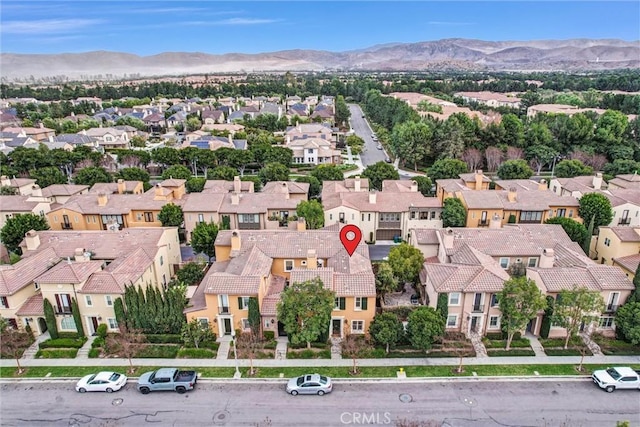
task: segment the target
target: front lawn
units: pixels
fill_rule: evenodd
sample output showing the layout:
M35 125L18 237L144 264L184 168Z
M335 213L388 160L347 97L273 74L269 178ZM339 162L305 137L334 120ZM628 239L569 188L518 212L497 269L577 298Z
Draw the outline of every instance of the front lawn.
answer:
M287 354L287 359L331 359L331 349L326 349L322 350L311 348L313 349L305 349L301 350L293 349L288 349Z
M500 357L523 356L535 356L535 352L531 348L527 349L519 348L507 350L503 349L493 349L487 350L487 355L491 357Z
M176 358L180 349L180 345L164 344L150 344L146 345L141 345L134 357L139 358L167 358L169 359Z
M35 356L37 358L46 358L50 359L59 358L75 358L78 352L78 348L45 348L47 349L42 349L37 352Z
M505 349L506 347L507 340L491 340L484 337L483 343L487 349ZM518 339L513 339L511 343L511 348L530 348L530 341L526 338L520 338Z
M580 356L584 353L585 356L591 356L592 352L587 347L579 336L575 336L570 339L568 344L568 348L564 349L565 338L542 339L544 338L538 339L544 348L546 355L551 356Z
M600 334L593 334L591 337L593 341L597 343L600 347L604 355L640 355L640 345L634 345L630 343L620 340L614 338L606 337Z

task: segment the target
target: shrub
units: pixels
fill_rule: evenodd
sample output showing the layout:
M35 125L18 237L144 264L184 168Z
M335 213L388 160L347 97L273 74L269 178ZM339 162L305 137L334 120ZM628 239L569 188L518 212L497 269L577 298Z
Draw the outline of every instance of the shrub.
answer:
M78 334L75 332L58 332L58 338L78 338Z
M96 331L96 335L104 341L106 339L107 333L107 325L105 324L100 324L97 329Z
M497 332L495 333L487 333L485 336L486 339L491 340L506 340L507 338L506 334L502 332ZM513 340L519 340L521 337L521 333L517 331L514 335Z
M207 349L195 348L183 348L178 351L177 356L179 358L183 358L206 359L216 357L216 353L211 350Z
M87 339L85 338L60 338L56 339L50 339L38 344L40 349L57 348L73 348L78 349L83 346Z
M177 334L149 334L145 336L148 343L157 344L181 344L183 343L181 335Z
M136 353L135 357L140 358L176 358L179 351L180 347L176 345L143 345Z
M486 348L500 348L504 349L506 346L506 340L486 340L485 338L484 343ZM526 348L530 347L530 341L526 338L521 338L517 339L513 339L511 345L512 348Z
M273 340L269 340L271 341L264 342L262 345L263 349L270 349L275 350L277 346L277 341Z
M77 348L64 348L60 349L45 349L39 350L36 354L36 358L45 358L49 359L54 358L75 358L77 354L78 350Z
M105 343L105 339L98 337L92 343L91 348L94 349L98 348L103 347Z
M500 349L495 350L491 350L487 352L488 356L493 357L499 357L520 356L535 356L535 352L532 350L520 349L506 350Z
M219 347L220 344L217 342L202 342L204 343L200 343L199 347L217 351Z
M101 353L101 349L99 348L91 348L88 354L89 359L90 358L97 358L99 357Z
M582 354L580 350L576 349L568 348L570 349L549 349L545 348L545 354L548 356L581 356ZM585 354L586 356L590 356L593 354L587 349L585 349Z
M287 358L296 359L331 359L331 351L329 350L316 351L307 349L298 352L292 351L287 353Z
M263 333L264 339L270 341L275 339L275 332L273 331L264 331Z
M398 306L400 307L395 307L386 309L383 311L388 312L390 312L396 314L401 321L405 321L407 320L410 313L415 310L415 307L407 306Z

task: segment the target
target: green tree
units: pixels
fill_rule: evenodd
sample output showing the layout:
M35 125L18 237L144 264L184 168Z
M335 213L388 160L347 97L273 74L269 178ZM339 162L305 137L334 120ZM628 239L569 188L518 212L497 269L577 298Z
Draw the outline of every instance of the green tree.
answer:
M78 337L84 337L85 334L82 322L82 317L79 309L78 304L76 299L72 297L71 302L71 306L72 314L74 321Z
M182 208L180 206L173 203L168 203L162 207L158 215L158 219L164 227L181 227L184 221L184 216Z
M349 119L350 115L350 111L342 95L338 95L336 99L335 106L335 122L343 127L345 126Z
M173 165L168 168L162 173L162 179L182 179L187 180L191 178L192 174L190 170L186 167L182 165Z
M293 344L307 343L307 348L311 349L311 342L317 341L328 328L335 302L335 296L334 292L324 287L323 282L318 277L312 280L300 283L295 283L285 288L277 305L278 320L283 323L286 332Z
M43 305L43 309L45 317L45 320L51 339L57 339L59 336L58 330L57 323L53 307L47 298L44 298Z
M443 208L441 216L443 223L443 227L465 227L467 219L467 213L465 208L460 199L452 197L445 199L443 203Z
M21 255L22 252L19 246L28 231L33 230L35 231L48 230L49 226L45 218L34 214L23 214L9 217L0 231L0 240L2 241L9 252L13 252Z
M555 170L555 176L562 178L569 178L578 176L589 175L593 174L593 170L590 166L585 166L580 160L576 159L570 160L566 159L561 161L556 165Z
M500 124L505 130L505 135L506 143L509 145L522 148L523 147L525 134L524 130L524 126L521 120L514 114L506 114L502 116Z
M344 178L344 174L340 168L336 165L330 164L325 164L323 165L318 165L310 172L310 176L315 178L321 183L324 181L342 181Z
M386 353L389 353L390 346L395 346L400 340L404 334L404 330L403 325L396 314L391 312L383 312L375 316L369 328L369 332L371 336L377 344L384 345L386 349Z
M191 177L193 178L188 179L185 184L185 188L188 193L198 193L202 192L206 183L206 178L199 178Z
M640 173L640 162L635 161L629 157L625 159L615 159L612 163L608 163L604 166L603 170L606 175L614 176L624 174L636 174Z
M553 217L555 218L550 218L545 221L545 224L560 224L571 240L577 243L582 246L586 238L590 238L589 233L586 227L582 224L578 222L571 218L563 217Z
M277 163L267 163L264 168L260 169L259 176L263 183L275 181L289 181L289 168L283 164Z
M534 172L528 165L525 160L518 159L516 160L508 160L504 162L498 167L497 174L499 178L504 180L517 179L528 179L532 176Z
M202 127L202 123L199 119L195 117L192 117L187 119L186 123L186 127L188 132L193 132L200 129Z
M130 143L132 147L140 148L144 148L146 145L146 141L143 137L136 135L130 139Z
M227 166L218 166L212 170L210 169L207 174L207 179L212 180L218 180L233 181L235 176L236 176L237 172L233 167Z
M446 293L439 293L438 296L436 309L440 314L445 321L447 321L448 317L448 294Z
M392 270L395 277L398 278L401 284L408 283L417 283L418 281L419 273L422 268L424 260L424 256L420 250L406 243L402 243L391 248L388 258L388 263Z
M296 179L296 182L307 183L309 184L308 197L310 199L315 199L320 196L321 188L321 183L316 177L311 175L306 175L308 176L303 176Z
M624 339L634 345L640 344L640 302L628 302L616 310L615 320L616 328Z
M216 338L210 327L207 325L203 324L196 319L192 319L189 323L185 322L181 329L181 335L183 342L186 347L192 347L199 348L199 345L203 343L214 342Z
M553 323L564 328L566 332L564 348L567 349L569 340L577 334L580 327L583 323L586 326L598 319L605 306L603 299L599 292L595 291L591 291L584 287L579 287L575 284L571 290L562 290L558 295L554 308Z
M36 184L43 188L56 184L67 184L67 179L60 169L56 167L45 167L39 169L31 170L29 173L31 178L36 180Z
M497 294L499 307L502 314L501 322L502 330L507 336L506 350L510 350L510 347L514 334L524 329L529 321L534 318L540 310L544 310L546 306L546 299L534 281L525 277L513 277L505 282L502 291Z
M579 200L579 204L578 213L585 223L589 223L593 217L594 225L594 231L598 229L598 227L610 224L613 218L613 211L611 203L607 197L599 193L586 193Z
M188 286L193 285L198 285L203 278L205 274L204 269L204 265L200 263L196 262L189 262L184 264L182 268L176 272L177 279Z
M296 213L299 218L304 216L308 230L309 229L321 229L324 225L324 213L322 205L316 200L310 200L308 201L302 201L297 205L296 209Z
M116 175L117 179L122 179L126 181L140 181L144 183L148 183L150 179L150 174L145 170L141 168L137 167L128 167L120 170Z
M436 161L429 169L428 175L434 182L440 179L455 179L459 177L459 175L467 172L467 165L463 161L456 159L442 159Z
M393 165L383 162L378 162L374 164L366 167L361 176L369 179L370 188L378 190L382 190L382 182L385 180L399 180L399 174Z
M248 320L252 333L256 335L256 336L260 336L261 326L261 317L258 298L256 297L250 297L248 305Z
M90 187L97 183L108 183L112 182L112 177L104 168L100 167L86 167L82 169L77 173L75 178L74 183L78 185L86 185Z
M542 168L546 165L550 164L558 154L556 150L548 146L544 145L529 145L526 149L525 154L531 166L536 169L536 174L540 175Z
M379 294L382 301L384 301L385 295L389 293L393 292L398 288L398 284L393 271L391 267L388 262L383 262L378 265L376 276L376 289Z
M115 299L114 304L114 309L115 317L117 324L126 324L127 321L125 312L122 298L120 297L119 297Z
M433 184L430 178L425 176L415 176L410 179L418 184L418 189L423 195L427 197L432 196L433 192L432 193L432 188Z
M445 320L431 307L427 307L423 306L411 312L408 317L407 334L409 340L414 348L426 351L432 347L433 342L444 334L445 326Z
M636 269L635 274L633 279L633 283L635 287L635 289L631 295L630 296L627 302L640 302L640 262L638 266Z
M548 338L552 322L553 310L554 310L555 300L552 296L546 296L547 306L544 311L544 313L541 324L540 332L540 336L545 339Z
M196 226L191 234L191 245L195 253L205 253L210 259L215 256L215 248L214 243L218 233L219 227L215 223L211 222L210 223L200 222Z
M429 125L425 122L418 122L408 121L394 126L391 138L391 150L394 155L399 158L404 167L407 162L413 166L416 172L418 169L418 163L420 163L432 154L432 144L433 132Z

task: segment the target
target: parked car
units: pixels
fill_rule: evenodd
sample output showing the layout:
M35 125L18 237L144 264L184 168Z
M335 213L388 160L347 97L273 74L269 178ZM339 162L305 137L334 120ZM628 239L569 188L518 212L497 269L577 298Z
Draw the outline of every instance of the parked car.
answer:
M137 389L143 394L147 394L153 391L167 391L165 390L175 391L181 394L193 389L197 381L197 375L195 371L181 371L176 368L162 368L155 371L148 372L141 375L138 380Z
M598 370L593 372L592 377L593 382L603 389L610 393L618 389L631 389L640 390L640 371L636 371L629 367L612 367L605 370Z
M97 391L110 393L121 389L127 383L127 377L124 375L119 373L107 371L103 371L95 374L86 375L77 382L75 389L81 393Z
M413 305L419 305L419 295L415 294L412 294L410 298L410 303Z
M386 163L392 163L391 159L388 157L386 157L385 160Z
M292 395L305 394L316 394L321 396L332 391L332 382L330 377L324 376L317 374L309 374L293 378L288 381L286 388L287 393Z
M378 144L377 147L378 150L382 150L383 148L381 144Z

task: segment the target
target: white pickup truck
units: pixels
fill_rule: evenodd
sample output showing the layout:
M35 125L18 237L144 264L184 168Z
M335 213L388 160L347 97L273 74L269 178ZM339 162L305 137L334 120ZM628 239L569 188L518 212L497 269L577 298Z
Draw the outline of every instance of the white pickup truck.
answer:
M593 382L603 389L610 393L618 389L633 389L640 390L640 371L636 371L629 367L612 367L605 370L598 370L593 372L592 377Z

